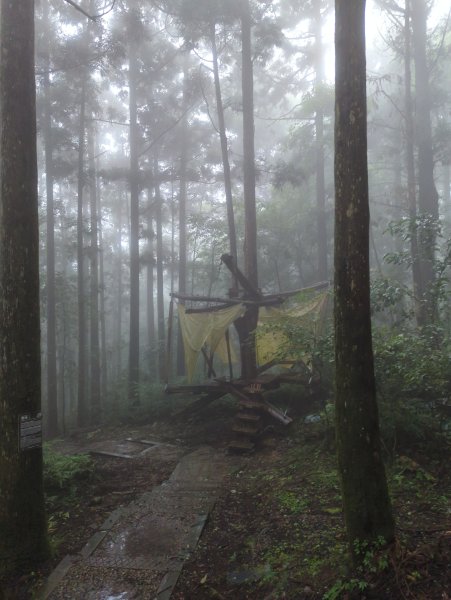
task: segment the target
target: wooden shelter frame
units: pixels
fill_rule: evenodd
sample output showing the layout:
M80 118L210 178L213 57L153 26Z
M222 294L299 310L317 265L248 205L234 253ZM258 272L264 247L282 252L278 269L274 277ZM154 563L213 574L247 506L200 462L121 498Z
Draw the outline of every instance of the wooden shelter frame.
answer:
M224 396L230 394L238 400L242 409L263 412L270 415L286 425L293 420L263 398L263 392L278 388L283 383L309 383L309 374L290 373L264 374L270 368L279 364L293 364L297 361L280 361L272 360L257 368L257 376L250 379L235 378L233 374L229 335L227 330L226 339L229 368L229 377L217 377L213 365L213 355L209 356L204 347L202 353L208 370L208 374L213 380L198 384L169 385L171 358L171 347L173 327L174 300L199 304L204 306L186 309L186 313L208 313L239 304L246 306L269 307L279 306L287 299L304 292L325 290L329 287L329 282L321 282L301 289L273 294L264 294L253 286L237 266L234 257L228 254L223 254L221 260L232 274L236 287L230 290L229 298L171 293L171 299L169 313L167 353L167 370L166 393L173 394L177 393L201 396L197 402L190 404L188 410L204 407L211 402ZM247 429L244 433L250 433Z

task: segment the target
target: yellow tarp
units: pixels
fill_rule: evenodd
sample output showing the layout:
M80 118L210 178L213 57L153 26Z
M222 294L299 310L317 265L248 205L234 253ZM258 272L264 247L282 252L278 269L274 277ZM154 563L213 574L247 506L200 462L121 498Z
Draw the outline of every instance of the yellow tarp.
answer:
M185 307L179 303L178 308L179 320L183 338L185 354L185 363L189 382L191 381L194 374L199 354L204 346L208 346L210 353L214 353L217 349L224 356L224 349L226 358L228 353L224 347L224 336L227 329L234 321L243 315L245 311L245 307L241 304L211 312L193 313L186 313Z
M293 318L300 319L304 326L313 329L314 335L319 335L323 325L328 296L327 294L321 294L311 300L285 310L271 307L262 307L259 311L259 319L256 338L257 361L260 366L269 362L277 358L281 349L287 344L286 336L280 331L275 330L269 331L266 326L272 324L276 324L284 318Z
M241 304L211 312L186 313L185 307L179 303L178 308L179 320L183 338L185 354L185 359L188 381L192 380L196 367L199 354L205 345L210 354L215 353L224 363L228 363L227 347L225 339L225 333L227 329L233 322L244 314L246 310L245 306ZM288 309L265 307L259 308L259 319L256 335L257 362L260 366L280 357L280 350L288 343L284 333L275 329L269 331L266 326L272 323L276 324L285 318L295 318L300 321L302 325L313 331L315 335L319 335L323 326L328 294L321 294L306 302L300 302ZM232 346L231 351L232 362L236 362L236 355Z

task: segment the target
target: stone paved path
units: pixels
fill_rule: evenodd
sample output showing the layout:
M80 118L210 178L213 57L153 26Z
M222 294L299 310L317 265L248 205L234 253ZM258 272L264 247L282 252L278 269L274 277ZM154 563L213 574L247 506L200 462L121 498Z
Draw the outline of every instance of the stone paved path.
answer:
M65 558L51 575L41 598L46 600L168 600L180 574L184 562L197 543L209 513L217 498L224 479L237 462L223 452L207 447L203 447L183 457L168 480L158 487L144 494L137 500L126 507L115 510L93 536L78 555Z

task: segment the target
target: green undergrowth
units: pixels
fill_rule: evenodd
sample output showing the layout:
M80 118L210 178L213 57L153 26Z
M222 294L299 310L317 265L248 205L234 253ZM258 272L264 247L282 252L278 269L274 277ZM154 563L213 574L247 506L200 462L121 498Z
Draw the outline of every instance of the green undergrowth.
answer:
M44 448L44 468L43 472L46 503L48 518L48 530L52 553L56 551L62 539L56 532L62 523L69 522L73 507L77 504L79 490L91 480L94 474L94 463L88 454L82 454L68 455L60 453L53 449L52 443L45 443Z
M241 565L260 574L257 584L262 590L271 589L272 598L299 597L286 595L286 590L302 586L312 586L315 581L328 580L337 573L344 574L346 559L346 542L341 519L341 501L334 457L316 443L293 444L283 456L269 467L265 464L259 469L243 473L242 477L246 478L247 495L255 497L255 514L268 521L267 525L252 531L246 531L245 542L240 551L236 551L229 557L232 569Z
M231 482L231 491L221 508L222 518L227 524L227 533L218 538L225 527L213 519L210 534L205 540L205 558L196 557L196 561L214 564L218 573L207 573L208 587L198 598L208 597L215 590L233 592L237 598L284 598L293 599L310 597L314 599L333 600L356 598L398 598L408 590L418 591L418 598L430 582L430 570L434 568L433 558L422 569L409 566L409 552L416 557L417 547L424 542L436 543L427 532L440 528L449 516L449 496L446 492L447 483L440 474L440 465L426 454L421 465L407 455L397 455L386 468L398 527L397 536L401 557L394 575L392 549L387 549L383 539L372 546L357 548L356 552L362 554L362 564L357 570L351 567L342 513L340 486L334 453L327 450L323 438L317 436L322 427L319 423L303 424L291 433L291 438L265 455L253 457L246 468L236 473ZM224 572L240 575L244 580L239 584L227 582ZM215 543L220 549L221 556L215 557ZM200 571L198 580L205 578L205 571ZM225 561L221 571L218 567L218 561Z
M50 442L44 445L44 485L47 492L62 493L69 496L75 494L78 487L83 482L90 478L94 470L94 465L92 460L88 454L82 454L68 455L60 453L54 450Z

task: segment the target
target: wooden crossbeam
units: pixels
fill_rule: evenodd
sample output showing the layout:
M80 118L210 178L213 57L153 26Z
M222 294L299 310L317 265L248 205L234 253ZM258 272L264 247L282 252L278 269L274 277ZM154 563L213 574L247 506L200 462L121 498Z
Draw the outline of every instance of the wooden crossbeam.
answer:
M256 288L252 284L248 279L237 266L235 258L229 254L224 254L221 256L221 260L226 266L230 271L236 280L242 287L252 298L256 299L261 297L261 292Z
M218 305L216 306L195 308L186 309L186 313L207 312L211 312L239 304L254 306L271 306L283 303L286 299L305 292L318 291L329 288L329 282L324 281L307 287L285 292L280 292L276 294L262 294L252 287L252 294L259 294L251 298L227 298L196 295L190 295L173 292L169 295L173 298L184 301L204 303L213 303Z

